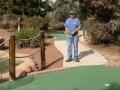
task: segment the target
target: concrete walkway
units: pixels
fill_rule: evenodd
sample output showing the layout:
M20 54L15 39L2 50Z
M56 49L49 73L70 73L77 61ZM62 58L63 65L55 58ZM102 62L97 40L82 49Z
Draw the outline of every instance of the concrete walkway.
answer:
M55 43L54 43L56 47L63 55L64 56L63 67L69 66L70 67L80 66L87 65L101 65L107 63L108 63L106 59L99 53L97 51L93 50L90 48L80 43L78 45L78 49L79 55L78 59L79 57L80 62L76 62L72 61L70 62L66 62L64 61L68 59L67 56L67 45L66 41L55 41Z
M66 35L62 32L54 32L49 35L56 37L54 38L56 39L54 43L55 46L63 55L64 56L63 67L68 67L66 66L73 67L77 66L90 65L102 65L108 63L107 61L101 54L94 50L80 43L78 43L78 50L79 58L77 58L81 61L79 62L73 62L75 61L68 62L64 62L68 59L67 56L68 56L67 53L67 43L65 39L66 39ZM79 41L83 42L85 41L83 37L83 33L82 29L81 31L78 32L79 36L81 35L82 35L81 37L79 37ZM73 55L74 57L74 54Z

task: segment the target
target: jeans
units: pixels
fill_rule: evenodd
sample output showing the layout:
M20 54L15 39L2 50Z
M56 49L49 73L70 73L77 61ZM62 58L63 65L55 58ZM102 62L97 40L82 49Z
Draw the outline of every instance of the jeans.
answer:
M68 55L68 59L72 59L72 43L74 47L74 59L75 61L78 57L78 34L74 34L76 35L69 35L66 37L67 43L67 49Z

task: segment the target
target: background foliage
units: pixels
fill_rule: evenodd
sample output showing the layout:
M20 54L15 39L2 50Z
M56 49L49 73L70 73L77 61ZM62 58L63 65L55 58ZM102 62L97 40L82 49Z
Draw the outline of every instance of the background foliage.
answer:
M15 28L16 30L17 20L15 21L10 20L6 17L3 18L2 16L10 14L13 14L19 17L21 17L21 24L22 28L27 30L27 26L28 27L41 30L47 30L48 28L49 27L53 29L60 30L64 30L64 23L67 18L69 18L69 12L70 10L74 10L76 13L76 17L80 19L82 29L85 30L87 36L90 41L91 39L92 43L100 44L98 43L115 43L119 44L120 36L119 32L120 32L119 24L120 20L119 21L120 15L120 0L57 0L55 1L57 2L53 3L48 0L43 1L41 0L0 0L0 28L10 29L11 28ZM5 21L5 18L7 18L7 21ZM15 16L14 17L11 16L13 19Z

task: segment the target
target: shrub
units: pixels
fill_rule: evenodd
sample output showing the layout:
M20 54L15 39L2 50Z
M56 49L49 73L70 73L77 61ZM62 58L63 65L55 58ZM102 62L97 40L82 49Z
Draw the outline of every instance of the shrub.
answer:
M15 30L17 29L18 25L18 21L10 21L9 24L9 28Z
M49 26L54 29L55 29L55 26L59 21L53 18L52 17L49 23Z
M23 23L23 26L26 27L32 27L37 29L38 27L39 29L43 27L43 18L39 16L37 17L38 16L34 16L32 17L27 17Z
M82 28L85 32L85 39L88 40L92 37L91 36L92 26L94 25L95 21L90 20L86 20L82 22L83 24L82 23Z
M31 38L39 34L39 30L34 28L28 27L27 28L23 28L19 31L15 33L17 39L26 39Z
M0 21L2 21L3 20L3 16L1 14L0 16Z
M43 27L40 27L40 30L48 30L49 25L49 21L48 20L44 20L41 26Z
M92 28L91 35L91 39L92 43L99 44L99 43L110 44L108 43L120 44L120 19L116 20L111 20L110 22L106 23L96 23Z
M0 28L3 28L2 22L0 22Z
M55 24L55 29L60 30L64 30L64 23L62 22L58 22L60 23Z
M3 21L9 21L14 20L12 21L17 20L18 20L18 17L20 16L13 14L4 14L3 17Z
M15 33L16 37L16 41L17 45L19 48L22 48L25 47L23 48L28 47L38 47L39 45L39 37L35 39L29 39L32 38L38 35L39 34L39 30L34 28L28 27L29 28L24 28L20 30L20 31ZM25 40L20 40L20 39L24 39Z
M51 18L49 25L51 28L58 30L63 30L64 28L64 22L61 22L53 18Z
M9 22L2 22L2 28L5 29L9 29Z

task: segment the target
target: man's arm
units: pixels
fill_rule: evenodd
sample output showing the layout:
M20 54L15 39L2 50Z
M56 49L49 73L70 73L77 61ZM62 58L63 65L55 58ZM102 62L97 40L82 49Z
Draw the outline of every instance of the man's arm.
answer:
M65 27L65 32L64 32L67 36L68 34L68 29L69 28Z
M81 26L78 26L76 30L75 30L70 34L75 34L77 32L81 29Z

